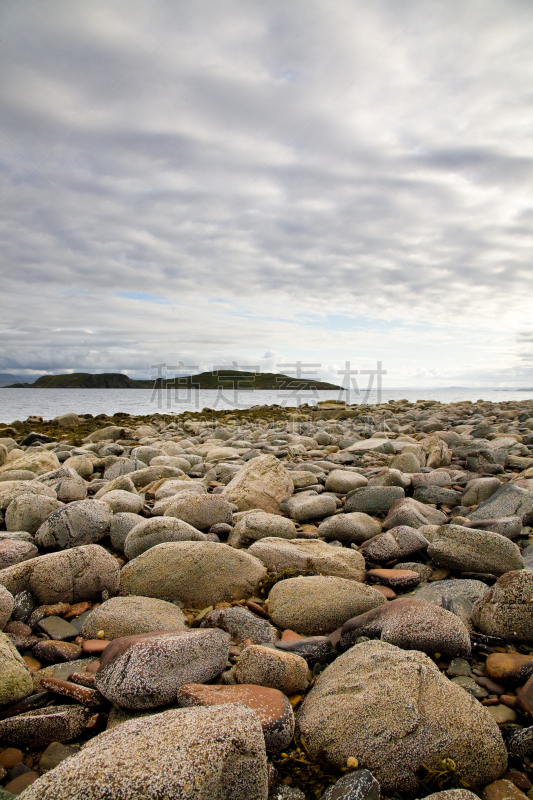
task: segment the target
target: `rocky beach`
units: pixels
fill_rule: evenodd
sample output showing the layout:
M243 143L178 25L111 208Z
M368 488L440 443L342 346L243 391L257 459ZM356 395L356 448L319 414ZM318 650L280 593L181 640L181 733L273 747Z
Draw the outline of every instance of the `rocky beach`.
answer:
M533 797L533 400L505 401L393 401L379 405L351 406L332 401L296 409L277 406L173 415L63 415L52 420L33 417L0 427L0 798L31 800L362 800L430 798L437 800L522 800Z

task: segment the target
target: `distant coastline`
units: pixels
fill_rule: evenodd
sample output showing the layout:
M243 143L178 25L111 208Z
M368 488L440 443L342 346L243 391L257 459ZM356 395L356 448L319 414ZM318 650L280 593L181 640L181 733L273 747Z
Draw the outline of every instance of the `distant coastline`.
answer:
M198 390L209 389L283 390L291 391L298 390L345 390L340 386L325 382L291 377L283 374L269 373L259 373L231 370L218 370L211 372L204 372L199 374L170 379L136 380L120 373L106 373L98 374L82 373L42 376L32 383L14 383L2 388L59 389L133 389L186 388Z

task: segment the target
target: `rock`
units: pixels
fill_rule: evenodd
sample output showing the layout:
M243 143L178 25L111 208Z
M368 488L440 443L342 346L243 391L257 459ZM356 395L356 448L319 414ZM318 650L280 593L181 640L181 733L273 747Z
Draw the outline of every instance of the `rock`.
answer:
M377 562L386 562L407 557L428 548L429 542L415 528L411 528L407 526L399 526L366 541L361 544L359 550L365 557Z
M223 496L231 503L235 504L239 510L260 509L270 513L278 513L280 502L291 496L294 491L294 485L290 476L290 472L283 467L274 455L262 455L247 462L224 489Z
M4 629L13 611L15 603L13 596L10 592L1 585L0 586L0 631Z
M523 569L524 563L517 545L499 534L477 530L457 525L450 524L439 528L428 548L428 554L438 566L463 572L486 573L501 575L509 571Z
M533 673L533 656L514 653L496 653L489 654L486 661L486 672L489 677L496 681L515 683L520 684L527 680Z
M130 531L139 524L140 520L139 515L128 512L119 512L113 516L110 527L110 536L112 545L115 549L123 552L126 538Z
M268 795L268 800L306 800L306 797L301 790L283 784L274 788L273 792Z
M0 571L0 583L14 595L28 589L40 604L60 602L75 603L84 600L100 599L102 591L107 591L110 595L117 594L120 571L117 561L99 545L88 545L54 553L47 554Z
M56 494L54 490L36 480L8 480L0 482L0 511L5 511L12 501L20 495L45 496L56 499Z
M32 649L34 658L39 660L39 662L49 663L66 662L79 659L82 654L82 648L76 644L64 641L42 640L36 643Z
M471 648L469 632L464 623L454 614L426 601L410 598L401 598L373 609L344 623L341 636L341 646L345 649L354 644L358 637L363 636L377 638L406 650L419 650L433 656L438 653L445 657L452 657L456 656L469 657Z
M0 467L0 473L10 470L27 470L37 475L41 475L56 469L60 467L60 463L55 453L45 450L38 450L40 451L24 455L14 460L9 461Z
M396 469L409 474L420 473L421 467L420 463L415 454L408 452L398 454L394 457L390 465L391 469Z
M425 456L425 466L434 469L451 464L452 458L452 453L445 442L439 436L429 436L421 441L422 452Z
M85 440L89 442L114 441L124 438L124 428L116 426L106 426L90 434Z
M510 517L506 518L469 521L463 524L464 526L500 534L512 540L520 536L522 529L522 520L518 517Z
M487 585L480 581L471 579L457 579L453 580L441 580L416 588L413 594L416 599L424 600L442 607L443 599L451 602L454 611L467 626L471 628L471 620L473 604L487 592Z
M381 795L379 783L369 771L365 769L361 769L346 775L341 778L322 795L321 800L380 800Z
M418 529L427 525L442 525L446 520L446 516L443 512L432 508L411 498L406 498L395 502L390 508L389 512L383 523L384 530L403 525Z
M508 740L508 746L509 752L522 758L525 756L529 758L533 755L533 727L527 727L515 732Z
M34 710L15 716L0 720L0 738L13 746L26 748L31 747L45 747L54 742L65 742L77 738L82 734L89 716L88 710L79 705L64 705L62 706L51 706Z
M307 662L299 655L260 645L250 645L244 649L238 658L236 665L230 670L231 681L241 684L251 684L273 688L278 690L286 695L291 695L305 690L308 685L307 673L308 669Z
M113 514L120 513L132 513L136 514L143 508L143 499L140 495L122 490L114 490L105 494L103 500L110 508Z
M490 518L497 518L517 516L521 518L524 525L528 525L533 524L533 493L522 488L518 487L511 483L506 483L501 486L489 499L479 505L469 516L472 521Z
M5 539L0 541L0 570L4 569L36 557L39 551L35 545L26 541Z
M168 479L163 482L155 492L155 500L158 501L171 498L182 492L187 492L195 494L207 494L206 488L200 483L196 483L190 480Z
M93 473L94 469L92 460L87 455L75 455L70 457L63 462L63 467L70 468L74 470L82 478L88 480Z
M74 638L78 635L78 630L67 621L58 616L52 615L44 618L38 624L38 628L47 634L51 639L61 641Z
M281 516L260 511L249 513L238 521L233 531L228 539L228 545L235 547L243 547L251 541L256 541L268 537L273 537L287 539L292 539L296 538L297 534L294 522L291 520Z
M76 413L67 413L56 417L53 421L59 425L59 427L78 427L80 424L80 419Z
M420 563L416 562L405 562L401 561L403 562L399 562L395 565L395 569L400 570L407 570L416 572L420 577L422 581L426 581L430 578L433 573L433 568L425 564ZM419 533L423 533L419 528Z
M228 659L230 636L217 628L188 631L163 631L120 638L109 644L102 654L99 668L95 675L96 687L107 699L119 706L132 709L152 708L174 702L179 688L186 683L208 682L222 672Z
M355 581L333 576L312 576L293 578L280 581L271 589L269 600L269 614L276 625L283 629L290 629L299 633L311 635L327 634L340 627L348 619L385 603L385 598L376 590Z
M305 488L309 486L316 485L317 481L317 477L314 473L304 470L291 470L290 475L294 485L294 489Z
M367 514L356 512L339 514L327 518L320 524L318 530L319 536L329 539L336 540L346 544L354 543L359 544L381 533L381 525L378 521Z
M259 583L267 572L261 562L248 553L232 548L227 545L210 542L173 542L155 546L127 564L122 570L120 588L122 593L179 600L192 607L204 608L219 602L236 600L256 595Z
M367 571L367 578L369 582L373 584L378 583L381 585L390 587L397 590L407 590L416 587L422 580L421 575L417 572L406 569L383 569L372 569Z
M357 581L365 581L365 564L363 556L354 550L338 547L333 547L319 540L283 540L272 538L267 538L253 544L247 552L259 559L270 572L280 573L286 570L315 573L323 575L332 575Z
M206 706L241 703L252 709L257 715L260 720L267 750L275 752L280 752L289 746L294 733L295 720L291 705L287 697L277 689L254 685L214 685L186 684L178 691L177 702L181 707Z
M232 507L222 495L198 495L187 493L182 493L167 506L164 517L174 517L185 522L200 531L207 531L213 525L219 523L232 523Z
M42 523L54 512L64 507L64 504L54 498L43 495L37 496L26 494L21 494L13 499L6 511L5 518L7 531L25 531L34 535Z
M497 704L499 705L488 706L487 710L499 725L503 725L515 722L517 718L516 712L511 708L502 704Z
M106 795L116 800L135 800L141 796L146 800L157 800L164 797L186 800L222 800L231 796L231 800L267 800L268 792L266 752L261 724L255 712L243 705L235 704L201 708L176 709L126 722L90 740L79 754L68 759L38 780L26 792L25 800L101 800Z
M37 780L38 776L37 772L28 769L28 770L20 774L15 778L9 781L6 785L6 789L1 791L9 798L21 795L23 792Z
M432 504L445 505L452 508L461 504L462 496L462 492L438 486L422 486L414 490L414 499L425 504Z
M171 517L158 517L151 519L141 519L137 525L128 533L124 545L124 553L129 560L133 559L155 546L162 543L186 541L207 541L206 536L197 529L183 520Z
M52 742L46 749L41 756L39 762L39 769L41 773L45 773L53 769L66 759L76 754L80 751L80 747L77 745L65 745L59 742Z
M426 796L425 800L474 800L479 796L465 789L450 789L434 793Z
M368 479L364 476L358 473L345 470L333 469L328 475L325 484L325 490L341 494L345 494L354 489L366 487L368 483Z
M281 640L276 643L276 648L294 653L305 659L311 670L316 664L325 664L329 663L335 658L337 654L329 638L325 636L303 637L293 633L296 638L292 638L288 640Z
M238 606L234 606L230 608L217 609L208 614L201 622L201 627L211 628L216 627L229 633L233 641L240 642L249 641L255 644L275 643L277 639L277 630L265 619L261 619L254 615L248 610Z
M485 787L482 794L482 800L524 800L528 796L518 788L515 785L511 780L500 779Z
M101 480L97 482L93 481L99 487L94 495L94 500L101 500L106 494L116 490L121 490L129 492L133 494L137 491L131 479L128 475L122 475L112 480L104 481L102 486Z
M359 455L363 455L367 453L374 453L395 454L395 449L391 442L386 438L382 439L376 438L371 438L356 442L344 449L344 452Z
M466 486L461 501L462 505L467 506L477 505L489 499L502 485L498 478L493 477L487 478L479 478L469 481Z
M470 695L440 674L437 666L422 652L405 651L384 642L366 642L354 646L338 658L321 673L301 706L297 719L298 727L312 758L320 753L339 768L344 766L350 757L358 758L360 766L370 769L385 791L419 791L415 775L422 765L440 770L442 758L452 758L457 767L456 776L473 787L483 786L500 776L507 767L507 754L498 726L482 705Z
M126 597L113 597L89 613L81 628L81 635L86 639L96 639L100 631L104 632L104 638L108 640L161 630L187 630L186 619L181 609L171 603L162 600L145 597L133 596Z
M15 702L20 699L29 695L33 690L33 680L22 658L6 634L0 632L0 706L9 703Z
M403 488L396 486L367 486L369 487L354 490L347 495L344 509L346 513L353 512L360 512L368 514L372 516L386 516L394 502L405 497Z
M293 496L287 503L288 512L292 518L300 522L305 522L310 520L321 519L334 513L336 509L336 503L334 497L314 494L301 493Z
M533 644L533 572L523 570L507 572L499 578L497 582L484 593L474 606L472 617L474 624L485 634Z
M51 514L39 528L35 537L36 541L39 546L51 548L56 547L63 549L81 546L97 542L109 533L112 516L112 511L106 503L96 500L81 500L70 504L63 508Z

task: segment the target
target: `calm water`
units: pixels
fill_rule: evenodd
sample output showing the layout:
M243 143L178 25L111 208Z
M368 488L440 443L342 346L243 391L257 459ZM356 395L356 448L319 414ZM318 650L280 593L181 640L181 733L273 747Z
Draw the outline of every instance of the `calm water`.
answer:
M145 415L153 413L181 413L185 411L200 411L204 408L228 409L233 408L246 408L256 405L271 405L294 406L304 403L315 404L318 400L335 399L345 399L351 403L375 403L380 401L375 390L367 395L363 392L359 395L352 393L349 398L335 391L296 392L266 391L262 390L250 391L239 390L236 396L229 390L220 391L215 390L183 391L177 397L174 392L144 390L58 389L10 389L0 388L0 422L8 423L35 415L50 419L67 412L98 414L104 413L109 415L121 411L136 415ZM479 399L500 402L504 401L533 399L533 391L502 391L486 389L382 389L381 402L403 398L413 401L424 399L438 400L445 403L467 400L475 401Z

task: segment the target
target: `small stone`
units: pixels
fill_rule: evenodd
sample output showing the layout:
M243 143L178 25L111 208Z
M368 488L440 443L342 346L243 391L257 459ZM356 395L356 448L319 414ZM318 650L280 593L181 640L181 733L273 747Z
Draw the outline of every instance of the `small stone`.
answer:
M380 800L381 796L379 783L368 769L361 769L342 777L322 795L321 800ZM352 757L348 759L347 766L352 766L349 762L354 761L357 768L358 760Z
M80 750L80 745L66 745L59 742L52 742L46 749L41 756L39 763L39 768L42 774L43 773L50 771L67 758L77 754Z
M82 649L84 653L92 655L98 655L102 653L107 647L111 640L101 639L88 639L83 642Z
M297 639L282 640L276 643L276 647L281 650L294 653L304 658L311 669L317 664L326 664L332 661L336 657L336 652L329 638L324 636L304 637L299 636Z
M82 654L82 648L78 645L62 641L45 640L37 643L33 648L34 655L39 659L48 663L65 662L75 660L80 658Z
M516 720L516 714L513 709L501 704L497 705L487 706L486 709L499 725L503 725L517 721Z
M12 747L8 747L0 753L0 765L9 770L13 768L17 764L23 760L23 755L22 751L17 748Z
M487 675L497 681L511 682L520 683L528 679L533 673L533 656L514 653L491 653L487 658L485 665Z
M38 773L32 770L28 771L30 772L25 773L10 781L5 787L5 791L17 796L34 783L39 777Z
M461 675L451 679L453 683L460 686L476 698L484 698L488 696L488 692L483 687L478 685L474 679L468 676Z
M501 779L494 782L485 787L482 794L482 800L524 800L527 796L510 780Z
M388 569L382 568L378 569L367 570L366 576L370 583L378 583L396 589L403 590L407 590L416 586L421 582L421 577L419 573L408 570L400 569Z
M38 623L38 627L54 640L60 641L76 637L78 633L77 629L70 623L60 617L50 616L43 619Z
M287 695L295 694L307 688L308 682L307 674L308 668L307 662L300 656L293 653L258 645L250 645L243 650L235 666L231 671L232 676L237 683L244 684L252 684L277 689Z
M460 676L471 676L471 668L469 662L464 659L460 658L453 658L450 663L446 671L447 675L451 677Z
M43 688L58 694L75 699L80 703L87 706L93 706L98 705L102 702L102 698L99 692L93 689L86 687L82 687L74 683L56 678L44 676L40 678L40 682Z

